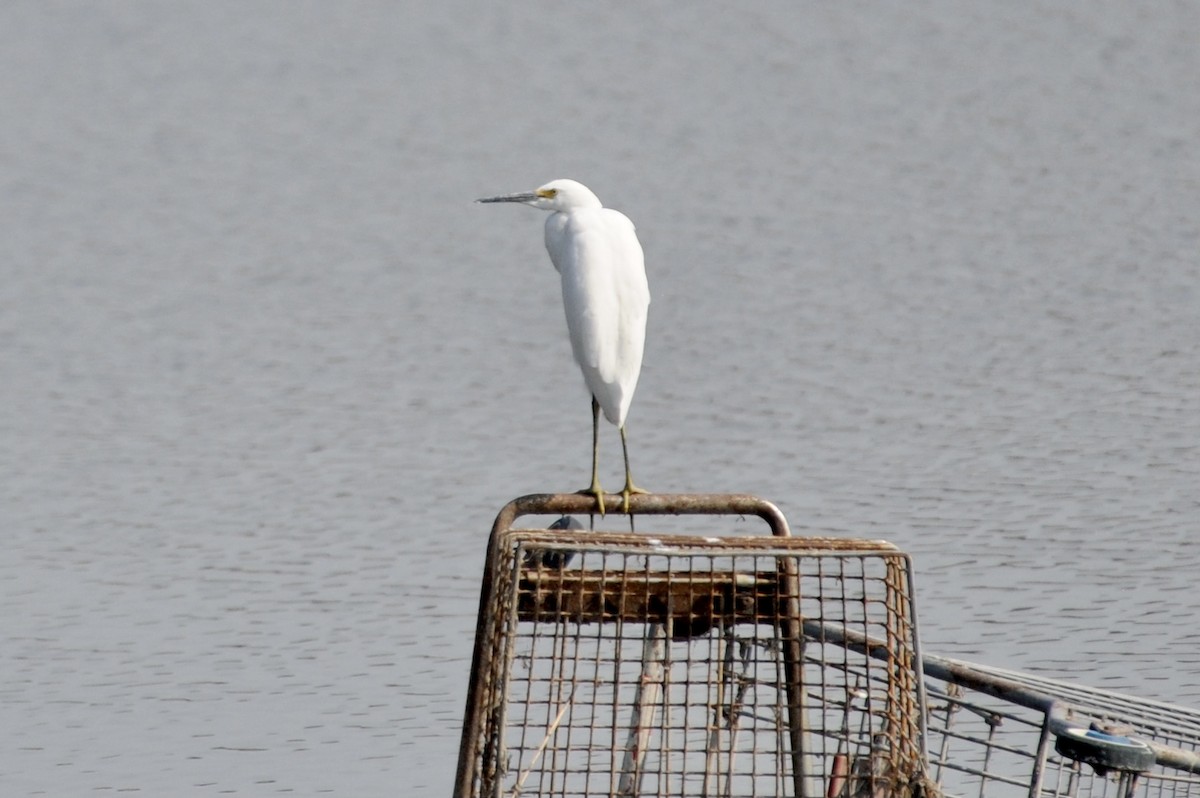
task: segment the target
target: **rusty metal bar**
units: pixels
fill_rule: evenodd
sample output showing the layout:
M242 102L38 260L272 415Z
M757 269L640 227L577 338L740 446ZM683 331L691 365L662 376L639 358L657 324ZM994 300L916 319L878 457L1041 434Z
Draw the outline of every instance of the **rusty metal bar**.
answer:
M743 494L635 494L630 497L630 515L701 515L758 516L770 526L773 536L790 537L791 533L786 518L774 504L755 496ZM493 533L511 528L516 518L525 515L550 514L599 514L598 502L592 494L531 494L512 500L500 511L493 526ZM606 507L620 506L624 499L619 493L606 496Z
M461 737L454 792L455 798L472 798L472 786L480 753L479 746L481 738L477 731L483 726L480 722L492 700L485 675L490 671L493 654L492 640L488 632L492 626L493 606L493 574L498 558L498 536L494 531L489 539L482 579L475 640Z
M617 571L548 571L529 568L522 572L517 611L522 621L551 621L566 620L578 624L626 622L674 622L676 638L691 637L706 633L717 623L770 623L783 615L779 605L782 591L777 572L705 573L649 573L642 592L630 594L620 582L621 573Z
M1047 758L1052 742L1052 736L1049 724L1043 723L1041 729L1037 748L1034 757L1034 763L1030 777L1028 794L1029 798L1038 798L1041 792Z
M803 557L838 556L849 554L895 554L900 552L894 545L886 541L873 541L842 538L814 537L790 538L726 536L691 536L672 533L659 539L662 553L682 553L694 550L711 555L717 547L734 544L743 551L760 552L769 557L776 553L796 554L796 549L781 549L780 539L801 542ZM520 533L522 542L530 544L548 544L548 547L564 550L582 549L594 545L600 535L609 550L621 550L625 547L643 549L647 538L656 538L653 534L610 531L522 529L508 530Z
M1010 703L1046 713L1051 730L1056 732L1069 725L1080 725L1080 718L1069 718L1068 713L1074 708L1074 704L1017 681L999 676L970 663L934 655L925 655L921 660L926 676L957 684ZM1155 752L1157 764L1189 773L1200 774L1200 754L1164 745L1153 740L1144 740ZM1088 707L1078 707L1086 716Z
M809 798L811 791L807 788L808 769L805 765L809 735L807 714L805 703L806 687L804 677L804 638L801 624L800 591L800 579L796 561L789 557L777 561L777 567L784 586L784 596L786 607L782 628L782 644L786 684L789 746L792 764L793 795L797 798Z

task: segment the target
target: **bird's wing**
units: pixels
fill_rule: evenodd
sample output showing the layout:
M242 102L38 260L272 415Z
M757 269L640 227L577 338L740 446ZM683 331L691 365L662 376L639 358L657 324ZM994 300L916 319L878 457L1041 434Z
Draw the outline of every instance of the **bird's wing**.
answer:
M647 316L650 297L644 263L644 253L637 238L634 225L626 216L615 210L603 209L613 252L613 267L612 274L620 315L618 348L622 355L622 378L636 383L642 362ZM632 394L632 384L628 389Z
M609 209L597 209L567 215L547 223L546 242L551 258L561 275L564 306L574 355L582 370L589 388L613 423L622 423L640 372L649 294L644 268L643 253L632 224L622 213Z
M547 246L551 259L561 276L563 303L573 351L577 362L585 369L599 369L611 347L608 342L616 328L616 315L610 311L616 307L616 299L611 280L606 278L609 243L598 214L557 214L560 225L554 230L547 224Z

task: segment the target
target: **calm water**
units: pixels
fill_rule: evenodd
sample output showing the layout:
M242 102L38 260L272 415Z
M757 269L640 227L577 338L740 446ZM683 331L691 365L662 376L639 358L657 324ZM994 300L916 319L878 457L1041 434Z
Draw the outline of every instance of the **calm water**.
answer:
M569 348L536 211L471 205L470 199L575 176L639 223L654 295L645 368L629 426L638 481L660 491L750 491L776 501L798 531L889 539L915 553L926 648L1182 703L1200 704L1200 156L1200 5L991 6L936 2L885 12L865 3L739 6L736 14L678 6L54 3L0 6L0 232L0 602L0 791L5 795L446 794L452 782L484 540L495 511L515 494L582 487L587 475L591 416ZM604 481L619 485L617 435L604 430Z

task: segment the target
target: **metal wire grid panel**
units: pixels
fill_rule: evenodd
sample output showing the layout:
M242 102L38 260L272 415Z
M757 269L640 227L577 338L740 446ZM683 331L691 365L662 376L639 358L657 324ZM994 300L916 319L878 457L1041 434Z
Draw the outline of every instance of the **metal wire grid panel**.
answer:
M927 685L928 726L931 772L948 796L1009 796L1092 798L1190 798L1200 795L1200 711L1010 671L927 655L923 669L932 680ZM1101 774L1091 767L1056 753L1055 733L1071 726L1107 730L1150 743L1158 760L1153 769L1134 778L1115 769Z
M482 600L477 652L459 767L459 796L564 795L805 796L835 798L914 794L924 788L923 700L908 558L888 544L780 538L703 538L510 530L499 535L484 581L491 593ZM832 625L886 641L888 654L880 660L826 633ZM563 563L567 551L578 552L568 568Z

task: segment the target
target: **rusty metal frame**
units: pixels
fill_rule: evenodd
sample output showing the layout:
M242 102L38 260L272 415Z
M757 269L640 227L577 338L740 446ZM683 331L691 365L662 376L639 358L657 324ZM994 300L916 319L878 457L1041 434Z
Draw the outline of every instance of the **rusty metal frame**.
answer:
M504 696L499 694L495 677L507 653L492 646L499 621L494 596L509 589L493 581L514 578L500 567L515 520L526 515L596 514L595 497L577 494L535 494L514 499L498 513L489 540L481 592L476 638L464 717L455 788L455 798L474 798L475 783L497 769L499 752L486 750L491 735L479 733L484 722L504 728ZM805 684L805 633L811 634L800 614L800 578L795 559L784 557L778 560L781 602L785 605L781 630L783 670L786 676L787 729L793 793L798 798L818 798L819 789L810 784L806 747L809 734L805 697L810 686ZM757 497L742 494L682 495L632 495L629 515L669 515L756 516L766 522L773 538L791 538L788 522L775 505ZM911 562L888 542L806 537L805 544L829 553L883 552L904 557L904 565L887 581L911 598ZM610 546L626 536L633 545L645 545L646 535L605 533ZM708 547L720 540L671 535L671 546L703 541ZM743 543L751 548L773 549L770 537L748 537ZM912 623L913 646L918 646L915 611L909 606L891 608L905 613ZM573 543L562 532L546 533L551 545L565 547ZM925 743L924 716L918 710L919 744L923 759ZM916 699L923 706L923 683L915 678ZM536 531L521 529L522 539L538 540ZM913 651L919 663L919 647Z
M1091 776L1053 753L1053 738L1064 728L1089 721L1097 728L1130 729L1153 749L1159 770L1144 774L1136 795L1158 798L1189 798L1200 785L1200 712L921 653L913 591L912 560L887 542L807 537L797 542L820 561L886 553L886 625L874 637L826 619L822 611L802 618L800 580L809 578L808 566L779 551L797 544L779 544L760 536L738 541L739 551L779 557L777 570L739 571L740 578L775 587L776 592L754 588L754 601L767 601L768 605L724 603L719 623L731 625L776 601L768 614L779 619L778 662L788 681L775 717L782 717L786 705L788 751L781 736L779 753L791 760L791 794L799 798L821 798L825 791L810 779L809 756L829 756L818 740L836 739L818 714L810 730L805 696L822 696L826 682L821 673L805 684L806 657L823 661L825 646L834 645L883 663L890 697L894 686L901 703L885 706L920 726L909 750L922 758L922 769L910 784L883 785L887 794L937 796L941 787L930 782L928 750L934 739L942 739L941 763L946 760L945 742L951 738L976 745L983 762L965 759L949 768L979 779L978 790L1020 788L1026 796L1069 795L1105 797L1104 779ZM593 623L595 609L563 596L604 593L605 568L547 572L540 564L533 572L519 553L527 546L586 552L636 552L646 547L648 535L605 532L600 543L592 534L512 528L515 521L525 515L595 514L594 496L541 494L522 497L506 505L497 516L488 545L455 787L455 798L474 798L478 785L496 784L494 773L504 770L503 743L492 743L507 726L506 669L512 665L515 623L541 623L544 596L546 616ZM765 522L775 538L790 538L787 522L775 506L751 495L634 495L630 515L757 516ZM664 548L685 557L733 543L735 538L672 535L662 541ZM619 611L643 615L670 640L678 608L670 598L656 607L634 604ZM845 785L854 768L837 770L841 747L828 771L828 796L867 798ZM1010 743L992 733L1006 719L1033 733L1028 742ZM991 731L959 723L950 730L952 709L978 714ZM656 594L671 594L675 574L669 570L656 574ZM1013 755L1028 763L1029 771L1019 775L1009 770ZM495 597L509 595L520 602L506 613ZM549 726L555 728L574 699L574 690ZM623 779L621 788L636 793L637 781ZM1132 796L1137 777L1126 780L1124 793ZM945 691L926 683L926 678L946 681ZM646 653L642 663L661 662L661 655ZM728 585L733 597L744 583L734 580ZM927 692L939 697L938 707L927 702ZM648 633L646 646L662 644ZM705 577L718 586L726 576ZM1060 792L1063 773L1067 778L1067 793Z
M1019 672L926 654L921 661L926 678L945 682L946 688L929 687L938 699L928 705L928 713L938 723L933 734L942 738L943 750L932 763L938 770L954 771L976 781L980 795L992 784L1023 785L1029 798L1060 794L1050 777L1062 778L1064 772L1072 784L1067 794L1081 796L1103 794L1101 773L1090 773L1053 752L1053 739L1069 728L1090 727L1133 736L1152 749L1158 769L1128 783L1128 793L1159 798L1196 795L1200 787L1200 711ZM965 708L969 714L986 719L993 729L1003 724L1026 730L1030 742L1036 730L1037 742L1027 748L1009 743L1003 750L1029 763L1029 775L1023 783L1021 773L989 764L987 757L993 747L1000 751L1000 744L961 728L953 728L952 714ZM948 763L945 748L950 739L983 752L982 764Z
M484 690L482 674L492 667L492 652L482 631L493 627L491 596L493 592L492 577L498 556L498 541L520 516L546 514L597 514L599 507L595 497L587 494L530 494L515 499L503 507L494 522L488 545L477 622L477 629L464 716L454 794L458 798L471 798L476 764L480 757L478 729L481 719L497 698ZM743 494L635 494L629 497L630 515L676 515L757 516L767 523L774 537L791 537L787 519L774 504L755 496ZM793 629L789 623L787 662L789 673L789 712L791 716L793 752L802 757L803 737L802 633L797 607ZM796 768L796 796L804 797L802 768ZM798 576L787 572L789 591L798 597ZM622 496L612 495L607 506L616 506ZM788 571L796 570L789 562Z

